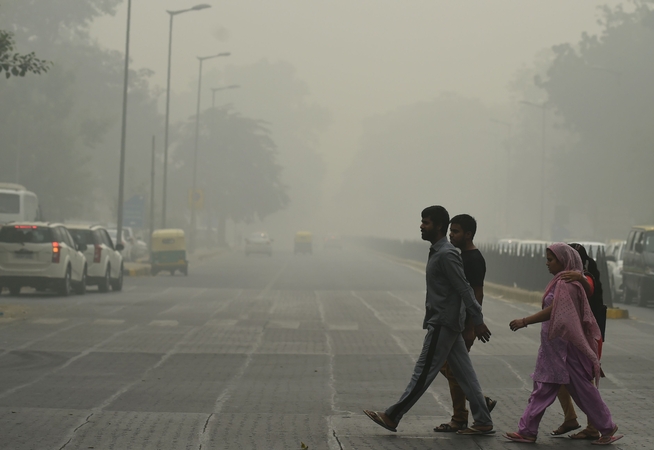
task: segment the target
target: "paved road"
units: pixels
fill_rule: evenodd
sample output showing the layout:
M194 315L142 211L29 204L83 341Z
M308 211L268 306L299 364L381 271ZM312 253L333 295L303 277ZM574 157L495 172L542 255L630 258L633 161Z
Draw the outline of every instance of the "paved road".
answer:
M387 432L362 415L362 408L382 409L396 400L406 385L423 337L421 326L424 300L423 276L419 271L373 255L347 250L335 250L306 256L278 253L269 258L227 253L191 266L190 276L127 279L124 292L63 298L34 294L0 298L0 304L19 304L24 311L19 320L0 319L0 449L300 449L303 442L311 449L516 449L520 444L508 443L498 436L470 438L432 432L432 427L449 419L449 392L441 376L403 421L397 434ZM630 307L637 320L614 320L609 323L603 361L606 376L600 388L625 436L614 448L654 448L651 432L654 317L652 310ZM507 322L537 310L534 306L487 297L484 310L493 333L492 342L473 346L473 360L486 394L500 401L493 414L497 431L515 430L529 394L539 335L538 325L512 334ZM559 407L554 404L543 419L538 447L587 448L590 443L546 436L563 419Z

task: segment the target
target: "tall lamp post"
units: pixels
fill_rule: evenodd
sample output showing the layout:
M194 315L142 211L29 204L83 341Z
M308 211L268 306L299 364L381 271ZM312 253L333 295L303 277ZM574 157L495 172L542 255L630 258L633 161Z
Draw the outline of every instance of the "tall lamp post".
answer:
M216 108L215 107L215 101L216 93L217 91L240 88L240 85L231 85L227 86L214 88L212 88L212 109Z
M199 144L199 131L201 108L201 89L202 83L203 61L211 59L229 56L230 52L223 52L214 55L202 57L198 57L199 63L199 73L197 99L196 114L195 140L193 162L193 170L191 194L191 226L190 247L191 251L195 251L196 229L196 210L194 200L197 184L197 164Z
M175 16L186 12L203 10L211 7L211 5L205 4L200 4L191 8L173 11L167 11L170 17L169 34L167 77L166 104L165 121L164 148L163 175L162 213L162 227L166 228L167 198L167 173L168 159L169 137L170 100L171 76L172 39L173 25L173 20Z
M540 185L540 211L539 238L543 240L544 202L544 187L545 181L544 179L545 175L544 171L545 157L545 149L546 145L545 141L546 129L546 112L547 106L545 102L541 103L536 103L528 101L521 101L522 104L541 109L542 113L542 121L541 144L541 162Z
M504 223L505 232L508 232L509 226L509 206L510 202L509 198L510 194L510 183L509 183L511 171L510 168L511 163L510 154L510 144L509 144L512 133L512 127L511 123L502 120L491 118L490 121L499 125L507 127L506 160L506 179L505 183L506 187L506 193L504 213L504 217L505 225Z
M126 147L126 128L127 106L128 93L129 71L130 27L131 29L131 5L132 1L128 0L127 11L126 49L125 52L124 77L123 98L122 114L121 135L120 161L119 172L118 216L117 219L117 231L116 242L120 244L123 226L124 180L125 159Z

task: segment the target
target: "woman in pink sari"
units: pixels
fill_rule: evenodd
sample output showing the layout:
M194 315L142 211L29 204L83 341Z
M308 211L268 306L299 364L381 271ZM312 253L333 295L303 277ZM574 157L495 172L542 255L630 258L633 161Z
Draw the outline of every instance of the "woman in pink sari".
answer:
M591 443L599 445L611 444L623 436L616 434L618 428L612 420L610 411L602 399L597 387L600 375L600 366L598 356L598 342L601 338L600 330L589 306L584 289L579 282L567 282L562 279L562 272L572 270L582 272L583 268L579 254L567 244L557 243L547 248L547 267L554 276L546 288L541 311L528 317L511 321L509 326L514 332L531 324L542 322L541 339L535 370L532 375L534 387L526 409L519 423L518 432L509 432L504 435L507 439L518 442L535 443L538 432L538 427L546 408L554 402L561 385L565 385L577 405L581 408L601 434L601 438Z

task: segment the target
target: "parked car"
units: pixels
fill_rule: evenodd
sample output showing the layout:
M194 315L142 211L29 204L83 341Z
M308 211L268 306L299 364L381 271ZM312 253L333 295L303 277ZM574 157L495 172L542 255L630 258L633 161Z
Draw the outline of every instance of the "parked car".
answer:
M623 302L628 305L636 298L640 306L647 306L654 294L654 226L634 226L631 230L628 236L624 252L623 267Z
M122 244L114 244L106 229L100 226L72 225L68 225L67 227L73 237L78 244L85 244L87 248L84 252L87 264L87 271L86 284L96 286L100 292L108 292L110 288L115 291L122 291L123 281L123 258L119 251L123 248Z
M272 256L272 241L266 232L255 232L245 239L245 255L247 256L251 254L256 253L266 254Z
M120 244L124 247L120 252L123 257L124 261L133 261L132 254L132 245L128 239L126 238L126 234L123 232L121 236L121 241L119 244L117 241L117 229L109 228L107 230L113 243L116 243L116 245Z
M623 258L626 241L622 240L617 241L613 241L608 244L606 248L606 255L607 265L609 272L609 280L614 299L622 299L623 283L623 279L622 275L623 269Z
M83 253L86 249L86 244L77 244L67 229L62 224L37 222L23 222L4 225L0 230L0 286L7 287L12 295L18 295L23 287L31 287L41 290L51 289L65 296L70 295L73 291L78 294L84 294L86 289L87 263Z

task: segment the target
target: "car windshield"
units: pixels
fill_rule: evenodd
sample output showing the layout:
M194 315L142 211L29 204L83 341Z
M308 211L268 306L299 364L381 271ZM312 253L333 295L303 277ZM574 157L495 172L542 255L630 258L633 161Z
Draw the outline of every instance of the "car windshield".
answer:
M20 198L18 194L6 193L0 193L0 213L11 214L20 214Z
M72 235L75 241L79 244L85 244L88 246L93 246L95 243L93 238L93 234L91 230L83 229L69 229L70 234Z
M21 225L17 225L15 226L6 226L0 229L0 242L5 243L48 243L52 242L52 234L50 228L44 227Z

